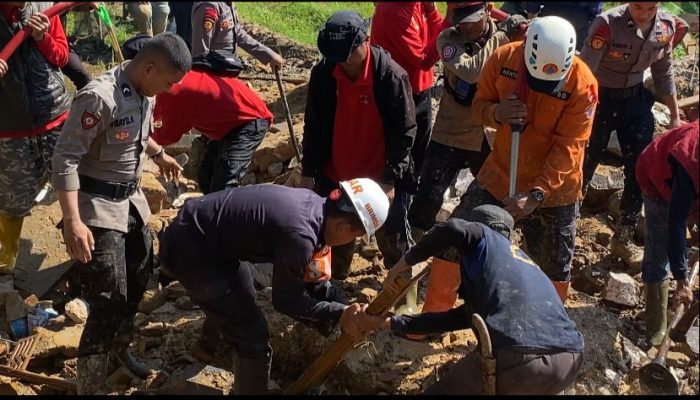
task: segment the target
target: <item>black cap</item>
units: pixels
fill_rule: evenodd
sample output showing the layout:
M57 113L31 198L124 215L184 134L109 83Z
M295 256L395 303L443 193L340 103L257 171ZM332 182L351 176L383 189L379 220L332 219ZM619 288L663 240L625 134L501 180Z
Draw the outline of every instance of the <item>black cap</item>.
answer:
M560 91L563 87L566 80L565 78L559 80L553 81L538 79L531 75L529 71L527 71L527 78L528 86L533 90L541 93L552 94Z
M461 3L457 3L456 8L453 9L452 21L453 25L456 25L463 22L477 22L481 20L486 13L486 2L465 2Z
M320 31L317 40L318 47L323 56L331 62L340 63L346 62L355 49L366 40L368 30L367 25L359 13L352 11L338 11L331 16Z
M514 228L514 221L512 215L502 208L494 205L482 205L473 209L470 214L468 220L474 222L478 222L483 224L495 231L510 239Z
M123 55L126 60L130 60L134 58L143 47L147 41L153 38L147 34L141 34L132 37L128 39L123 43L122 47L122 51Z

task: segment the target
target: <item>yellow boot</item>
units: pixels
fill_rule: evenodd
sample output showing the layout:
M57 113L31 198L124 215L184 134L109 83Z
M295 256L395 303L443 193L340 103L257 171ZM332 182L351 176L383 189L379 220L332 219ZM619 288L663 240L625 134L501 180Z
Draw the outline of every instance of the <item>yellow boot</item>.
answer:
M19 243L24 217L9 217L0 215L0 273L10 273L14 268L19 248Z

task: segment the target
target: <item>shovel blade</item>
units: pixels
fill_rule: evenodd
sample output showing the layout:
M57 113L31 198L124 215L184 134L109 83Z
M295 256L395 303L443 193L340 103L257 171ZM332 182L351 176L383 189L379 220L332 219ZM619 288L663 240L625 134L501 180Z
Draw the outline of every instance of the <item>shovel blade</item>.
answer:
M652 362L646 365L640 369L640 384L643 394L656 395L680 395L680 386L677 378L667 366Z

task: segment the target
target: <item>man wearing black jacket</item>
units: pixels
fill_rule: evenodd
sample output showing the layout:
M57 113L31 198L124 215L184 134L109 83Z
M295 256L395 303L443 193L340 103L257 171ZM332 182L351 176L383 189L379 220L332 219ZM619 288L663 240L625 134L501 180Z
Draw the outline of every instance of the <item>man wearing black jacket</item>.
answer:
M403 254L399 238L407 240L407 194L401 189L401 180L413 170L410 154L416 132L415 109L408 73L395 62L385 50L369 44L366 24L358 13L350 11L339 11L330 17L318 35L318 47L324 58L312 68L306 107L303 143L302 178L301 186L315 191L324 197L341 181L357 176L366 176L377 180L394 199L385 228L376 236L387 266L393 265ZM353 252L351 244L333 249L333 271L339 279L347 276Z

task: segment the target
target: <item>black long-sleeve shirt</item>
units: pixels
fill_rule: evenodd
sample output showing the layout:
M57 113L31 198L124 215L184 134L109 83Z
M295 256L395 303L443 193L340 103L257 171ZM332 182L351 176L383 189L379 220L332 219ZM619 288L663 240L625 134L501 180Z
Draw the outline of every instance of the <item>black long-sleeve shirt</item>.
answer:
M325 245L323 234L325 222L323 209L326 199L309 190L291 188L278 185L255 185L220 191L188 201L168 228L161 236L161 243L167 244L168 249L187 259L197 259L201 265L214 264L237 265L236 261L248 261L256 263L272 262L274 266L272 280L272 301L275 309L296 319L314 323L320 330L338 321L345 306L341 303L316 300L307 293L308 286L304 281L304 271L314 252Z
M695 196L696 191L691 177L685 169L673 156L669 155L668 159L671 167L672 175L672 184L671 197L669 205L668 224L668 236L667 249L670 267L673 276L675 280L687 278L688 274L686 255L686 225L693 206L697 200Z
M392 331L402 333L432 333L471 328L471 315L476 312L483 318L487 326L495 349L507 347L524 352L583 351L583 337L567 314L561 301L551 281L527 255L501 235L482 224L456 219L451 219L445 223L437 225L427 232L420 242L405 255L406 261L411 265L422 261L445 250L456 249L460 255L461 283L457 293L466 301L463 306L441 313L427 313L414 316L404 316L392 317L391 326Z

